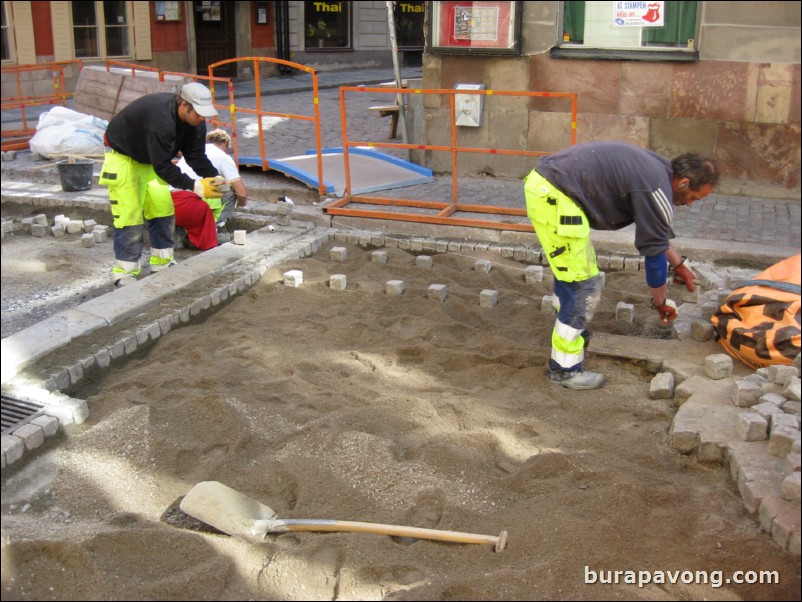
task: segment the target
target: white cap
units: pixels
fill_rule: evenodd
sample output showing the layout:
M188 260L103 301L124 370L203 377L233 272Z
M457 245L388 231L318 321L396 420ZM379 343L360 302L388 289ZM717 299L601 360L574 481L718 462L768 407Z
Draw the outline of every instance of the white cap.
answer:
M197 113L204 117L212 117L219 114L212 104L212 98L210 90L202 84L195 82L184 85L180 95L182 99L191 104Z

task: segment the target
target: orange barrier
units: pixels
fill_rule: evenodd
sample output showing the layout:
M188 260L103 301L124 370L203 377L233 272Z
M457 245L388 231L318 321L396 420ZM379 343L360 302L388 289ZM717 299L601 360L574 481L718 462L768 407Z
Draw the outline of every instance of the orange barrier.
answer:
M358 87L342 86L340 90L340 114L342 126L345 184L344 197L325 208L328 214L406 221L512 230L531 231L531 225L525 218L518 223L460 217L455 214L462 213L526 217L525 208L460 203L458 186L459 156L465 153L518 156L543 156L552 152L497 148L462 147L457 144L456 94L465 94L465 90L437 89L430 90L380 87ZM255 115L259 144L259 160L262 170L272 169L265 150L265 131L262 121L264 117L297 120L313 123L314 128L319 194L325 197L327 190L324 182L321 137L319 85L316 70L301 64L268 57L240 57L209 64L209 76L164 71L140 65L109 60L105 62L107 70L118 67L131 70L133 77L139 71L155 72L161 82L165 77L174 76L206 82L211 90L218 116L209 120L212 125L227 127L231 130L233 159L239 164L239 137L237 133L237 112ZM346 94L367 92L396 95L396 100L402 100L401 95L446 95L450 122L450 143L446 145L416 144L351 140L348 136ZM352 194L349 149L360 146L451 153L451 201L421 200L392 197L381 197ZM312 84L312 115L264 111L260 77L261 66L267 63L280 64L311 75ZM17 67L4 67L2 71L17 72L18 96L13 99L3 99L3 106L20 108L23 112L25 107L46 104L66 104L66 100L74 95L64 89L64 67L81 61ZM249 61L254 80L256 109L236 106L232 79L213 76L215 68L243 61ZM570 100L570 144L576 144L577 99L574 93L481 90L471 90L470 95L555 98ZM53 69L54 94L38 97L22 97L19 74L40 69ZM430 211L426 214L409 211L391 211L348 207L352 204L389 206ZM218 103L215 98L215 84L228 86L228 105ZM24 139L15 148L28 148L28 139ZM220 111L229 113L231 119L225 120ZM3 150L11 150L12 146L7 147L4 139Z
M271 117L309 122L313 124L315 136L315 148L317 152L317 170L319 186L319 192L321 196L326 194L323 172L318 78L316 70L304 65L280 59L268 57L240 57L222 61L209 65L209 74L213 74L213 69L226 65L246 61L251 61L250 67L254 79L256 108L237 107L234 102L233 89L231 87L231 103L228 109L231 116L232 141L236 131L236 111L256 116L260 157L260 166L264 172L271 168L265 149L265 132L263 124L263 117ZM312 85L312 116L293 113L279 113L264 110L262 105L263 101L261 86L261 63L284 65L311 75ZM238 150L234 150L235 160L239 164ZM214 98L214 87L210 89Z
M455 98L456 94L466 94L465 90L451 89L424 89L352 87L344 86L340 88L340 105L342 126L345 179L345 192L342 198L327 206L325 210L328 214L379 219L510 230L532 231L531 224L526 220L519 224L454 216L456 212L492 215L526 216L526 208L460 204L458 192L458 158L461 153L481 153L494 155L539 156L548 155L553 151L535 151L495 148L462 147L457 144L457 116ZM367 92L412 95L446 95L448 100L451 129L450 146L349 140L347 133L346 93L366 93ZM451 201L417 200L393 197L381 197L351 194L351 177L348 148L362 146L448 152L451 156ZM577 94L568 93L483 90L470 90L471 95L559 98L570 99L571 113L570 129L571 145L576 144ZM350 203L386 206L396 206L435 211L435 215L414 212L386 211L375 209L360 209L349 207Z
M36 124L29 124L26 109L34 106L51 105L66 106L68 98L72 98L72 93L66 92L64 71L66 67L74 65L83 66L80 60L30 65L2 66L2 72L4 76L13 75L16 95L2 98L2 111L20 109L20 127L12 129L3 128L0 134L2 138L2 151L28 149L28 142L36 130ZM31 82L34 72L51 71L52 91L42 95L24 95L22 91L22 81Z
M226 127L230 130L232 141L232 150L235 162L239 163L239 137L237 131L237 111L256 116L259 140L260 164L263 170L271 169L265 151L265 133L262 122L262 117L274 117L311 122L314 127L315 147L318 152L318 162L317 169L321 195L325 195L322 170L319 96L317 73L315 69L296 63L268 57L239 57L218 62L208 66L209 76L166 71L142 65L113 60L104 61L106 71L116 68L130 71L134 78L138 72L153 72L162 83L167 77L174 76L205 83L211 90L214 104L218 111L218 116L207 121L214 127ZM66 99L74 97L74 92L67 92L64 83L64 66L77 63L83 69L82 61L65 62L15 67L3 67L3 72L15 73L18 93L16 97L3 100L3 109L19 108L22 112L23 130L3 131L3 150L28 150L30 137L35 131L35 125L30 128L25 120L25 108L37 105L66 105ZM264 111L260 78L261 65L267 63L284 65L312 75L312 116ZM248 61L254 77L256 108L238 107L235 102L235 92L232 78L214 77L214 69L228 64ZM21 75L32 71L53 69L54 94L37 97L22 96ZM215 85L226 85L228 93L228 104L217 103L215 95ZM222 116L226 112L231 116L228 120ZM11 139L15 134L22 137Z
M139 71L153 72L159 74L161 73L159 69L136 64L127 63L108 59L105 62L106 71L110 72L113 67L116 67L131 70L131 76L136 77L136 72ZM163 77L160 75L158 80L163 81Z

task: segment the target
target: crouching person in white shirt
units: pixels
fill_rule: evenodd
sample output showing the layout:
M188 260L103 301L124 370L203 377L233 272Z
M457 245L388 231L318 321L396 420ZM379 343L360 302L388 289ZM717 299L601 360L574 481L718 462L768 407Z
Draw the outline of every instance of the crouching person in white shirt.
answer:
M221 129L215 129L207 134L205 149L206 156L224 180L231 185L231 190L225 192L222 198L206 198L202 199L210 206L217 228L218 234L225 233L225 225L227 220L233 213L235 207L245 207L247 203L247 191L232 156L227 153L231 145L231 139L228 133ZM192 170L182 157L177 164L180 170L191 177L195 177ZM181 218L176 214L178 226Z

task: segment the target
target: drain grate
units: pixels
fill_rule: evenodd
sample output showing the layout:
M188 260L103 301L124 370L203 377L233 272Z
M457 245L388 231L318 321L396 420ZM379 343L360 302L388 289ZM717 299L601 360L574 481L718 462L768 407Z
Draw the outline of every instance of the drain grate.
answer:
M2 430L2 436L7 434L37 417L43 414L44 406L34 402L26 401L17 399L3 395L1 400Z

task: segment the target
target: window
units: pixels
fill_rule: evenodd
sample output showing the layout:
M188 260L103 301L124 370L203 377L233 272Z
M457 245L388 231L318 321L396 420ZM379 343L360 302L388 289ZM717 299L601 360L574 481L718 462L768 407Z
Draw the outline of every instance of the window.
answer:
M317 1L304 3L305 35L305 46L306 50L315 49L342 49L351 47L350 30L350 2L341 1L337 2L328 2Z
M131 56L130 35L130 19L128 13L128 2L122 1L73 1L72 6L72 18L75 58L117 57Z
M0 12L2 15L2 61L9 61L12 57L12 51L10 34L9 19L10 15L6 14L10 7L9 6L9 2L3 1L2 4L2 8Z
M454 1L434 1L430 3L429 35L427 41L427 50L431 52L440 52L456 54L519 54L521 37L521 3L514 1L473 1L458 0Z
M561 48L566 49L574 47L618 50L622 49L655 50L694 50L697 12L697 1L564 1L562 41Z
M425 6L423 1L403 1L395 2L394 11L394 17L396 29L397 44L401 48L418 49L422 49L424 45L424 24Z

